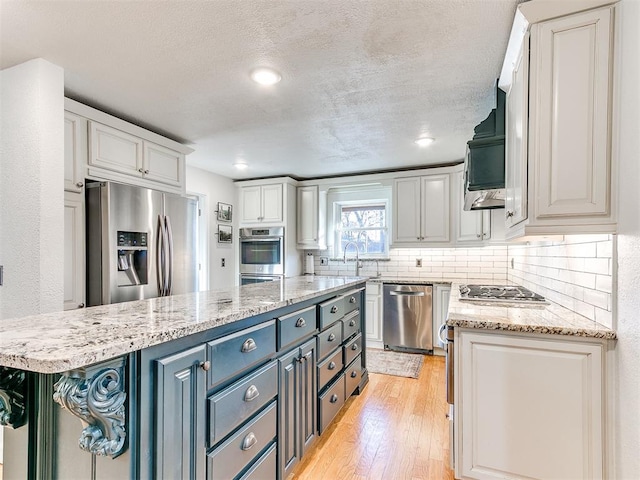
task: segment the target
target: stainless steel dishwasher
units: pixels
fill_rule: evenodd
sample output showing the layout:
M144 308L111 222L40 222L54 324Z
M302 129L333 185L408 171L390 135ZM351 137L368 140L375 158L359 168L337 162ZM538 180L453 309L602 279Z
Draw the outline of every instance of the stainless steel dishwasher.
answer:
M385 349L408 351L419 351L420 353L433 352L432 285L425 285L383 284L383 340Z

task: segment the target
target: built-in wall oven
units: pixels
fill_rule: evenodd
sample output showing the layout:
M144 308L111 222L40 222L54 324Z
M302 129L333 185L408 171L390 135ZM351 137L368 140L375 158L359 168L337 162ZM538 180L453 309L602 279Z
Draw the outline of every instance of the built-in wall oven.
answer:
M257 227L255 228L241 228L239 236L240 240L240 255L239 268L241 277L240 281L241 285L281 279L285 274L284 235L284 227Z

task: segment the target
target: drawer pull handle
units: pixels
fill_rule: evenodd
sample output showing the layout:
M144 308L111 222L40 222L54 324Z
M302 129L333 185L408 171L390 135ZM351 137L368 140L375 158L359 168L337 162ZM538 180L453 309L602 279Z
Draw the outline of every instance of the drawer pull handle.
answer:
M210 361L206 361L200 364L200 368L205 371L209 371L211 366L211 362Z
M246 402L250 402L257 398L259 396L259 392L256 386L255 385L251 385L246 391L244 397L244 401Z
M338 307L334 305L330 310L330 313L334 314L337 313L338 309Z
M328 365L328 370L333 370L337 367L336 366L335 362L330 362Z
M256 343L252 338L248 338L242 345L241 352L246 353L255 350L257 347Z
M357 376L357 371L353 370L355 371L352 371L350 375L352 379L353 378L356 378Z
M335 394L333 394L330 399L330 403L336 403L338 400L338 396Z
M356 325L355 319L354 321L353 319L349 322L349 326L352 327Z
M331 342L335 340L336 338L335 334L333 333L332 333L328 336L327 341Z
M354 304L356 303L356 298L353 296L352 296L349 301L349 303Z
M250 449L257 443L257 439L254 433L250 432L243 440L242 445L242 450L246 451Z
M354 343L351 347L352 350L354 351L358 350L358 344L356 344Z
M306 322L304 318L302 317L300 317L296 322L295 327L302 327L306 326Z

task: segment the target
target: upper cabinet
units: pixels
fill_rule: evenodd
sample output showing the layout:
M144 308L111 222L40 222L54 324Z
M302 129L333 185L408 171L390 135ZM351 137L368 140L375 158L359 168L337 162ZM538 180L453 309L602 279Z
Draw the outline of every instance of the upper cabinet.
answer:
M297 187L297 248L302 249L318 249L322 250L326 249L326 235L325 231L326 217L326 192L320 192L319 185L310 185Z
M283 210L284 212L283 197L283 184L271 184L242 187L240 190L240 220L241 224L268 224L272 226L280 225L284 223Z
M85 170L87 162L87 119L69 112L65 111L64 116L64 187L65 191L79 193L83 193L84 184Z
M394 180L393 203L393 245L447 243L450 239L450 177L447 173L430 175L419 177L399 178Z
M506 137L506 221L508 238L530 235L583 233L616 233L615 204L613 194L615 190L615 163L612 159L612 80L614 53L614 5L572 14L570 2L557 8L546 2L519 5L499 85L507 92Z
M456 244L462 243L467 245L480 244L490 239L491 235L490 210L478 210L466 211L463 209L464 203L464 171L458 170L452 174L452 179L454 183L452 190L452 208L455 228L455 240Z

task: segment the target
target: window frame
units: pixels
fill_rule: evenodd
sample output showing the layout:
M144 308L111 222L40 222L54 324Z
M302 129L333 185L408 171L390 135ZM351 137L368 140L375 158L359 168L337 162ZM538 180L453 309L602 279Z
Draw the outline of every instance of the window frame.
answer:
M389 259L390 237L390 201L386 198L373 197L366 199L342 200L338 199L333 202L333 246L332 246L334 257L338 258L342 257L344 253L341 248L342 242L342 232L346 231L379 231L384 232L385 241L384 244L384 251L380 253L361 253L359 259ZM374 207L378 207L382 206L384 210L384 227L361 227L342 229L342 209L345 207ZM348 253L354 253L353 249L349 249Z

